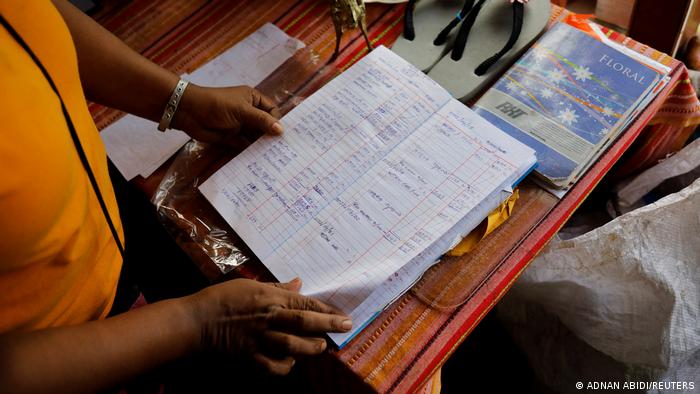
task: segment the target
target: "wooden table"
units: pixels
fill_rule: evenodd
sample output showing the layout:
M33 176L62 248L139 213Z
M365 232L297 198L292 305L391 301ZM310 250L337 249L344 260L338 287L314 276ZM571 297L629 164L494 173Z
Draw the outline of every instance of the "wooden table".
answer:
M520 198L510 219L480 243L476 250L460 258L447 258L431 269L413 289L388 308L342 350L334 351L314 360L309 369L314 381L322 391L345 392L404 392L417 390L437 371L449 356L504 294L528 264L566 221L659 111L663 109L667 98L674 94L685 74L682 64L672 60L672 81L639 118L582 178L563 199L559 200L528 181L520 187ZM238 1L172 0L166 1L103 2L103 8L94 15L97 20L147 57L177 72L189 72L251 33L266 22L273 22L289 34L306 42L308 50L283 65L258 88L281 102L289 102L307 96L366 53L360 34L348 33L342 41L343 52L335 63L326 63L333 50L334 35L326 2L300 1ZM372 4L367 7L369 35L375 45L382 44L389 46L401 32L403 7ZM183 246L212 282L238 275L269 280L270 275L255 258L225 275L197 245L185 239ZM191 197L175 203L185 216L199 215L211 224L230 229L201 196L194 193ZM197 160L190 173L203 179L230 158L232 153L214 149L205 157ZM92 113L100 129L118 117L120 113L92 104ZM150 178L136 181L147 194L153 194L173 159ZM692 123L687 123L665 131L671 133L685 132ZM693 125L699 122L695 103L693 109Z

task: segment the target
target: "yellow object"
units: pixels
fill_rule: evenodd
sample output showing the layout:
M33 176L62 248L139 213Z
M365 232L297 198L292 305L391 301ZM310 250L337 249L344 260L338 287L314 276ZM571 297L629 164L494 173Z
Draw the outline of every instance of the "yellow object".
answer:
M511 196L507 199L498 207L488 215L488 217L483 221L473 230L454 248L446 254L450 256L461 256L474 249L478 242L505 222L511 214L516 201L519 197L518 189L515 189Z
M441 385L441 368L438 368L433 375L433 376L428 379L422 388L416 391L417 394L440 394L442 386Z
M111 307L121 267L121 258L73 143L58 98L36 64L4 27L0 26L0 118L1 126L0 151L0 331L25 330L79 323L105 317ZM79 77L76 53L69 31L59 13L49 1L1 1L0 13L29 46L50 74L61 94L95 175L112 218L122 238L122 229L116 202L108 173L105 149L87 108Z

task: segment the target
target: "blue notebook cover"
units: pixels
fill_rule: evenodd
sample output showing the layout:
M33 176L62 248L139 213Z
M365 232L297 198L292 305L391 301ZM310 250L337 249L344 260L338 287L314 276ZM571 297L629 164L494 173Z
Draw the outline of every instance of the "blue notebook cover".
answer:
M576 175L616 136L663 77L660 73L582 31L563 23L558 23L540 38L474 106L475 111L505 132L536 150L539 165L536 171L557 187L567 187Z

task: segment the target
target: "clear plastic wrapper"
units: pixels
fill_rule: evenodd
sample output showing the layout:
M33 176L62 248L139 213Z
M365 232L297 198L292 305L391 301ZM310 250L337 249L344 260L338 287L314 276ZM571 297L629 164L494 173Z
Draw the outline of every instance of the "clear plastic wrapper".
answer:
M249 259L248 254L242 251L241 242L226 223L217 219L216 212L210 212L214 209L208 206L198 191L200 176L210 164L206 158L211 153L216 153L217 148L191 140L182 149L166 173L153 197L153 202L156 206L161 221L183 250L202 267L206 267L206 258L210 259L222 273L226 274Z

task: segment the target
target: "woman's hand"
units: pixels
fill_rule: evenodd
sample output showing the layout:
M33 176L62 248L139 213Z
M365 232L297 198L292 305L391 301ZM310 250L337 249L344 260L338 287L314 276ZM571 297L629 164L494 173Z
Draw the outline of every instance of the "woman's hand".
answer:
M235 146L247 145L263 133L274 134L280 134L283 130L282 126L277 119L279 114L273 102L253 88L244 86L221 88L203 87L192 84L188 84L172 123L171 127L182 130L193 138L203 142L220 143Z
M159 66L137 53L89 17L66 1L55 0L55 4L69 28L77 51L81 82L88 98L93 101L157 122L161 119L164 108L179 79L178 75ZM186 89L170 126L184 131L194 138L206 142L223 143L240 147L261 133L281 133L282 127L278 122L274 103L250 87L208 88L190 84Z
M322 335L328 332L345 332L350 330L352 326L350 319L337 310L315 299L300 295L301 281L297 279L288 283L278 284L263 283L245 279L236 279L207 288L192 296L196 321L201 330L200 345L202 350L222 352L248 357L271 373L283 375L290 371L297 357L321 354L326 349L326 342Z

